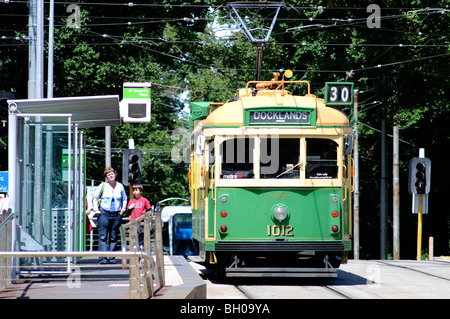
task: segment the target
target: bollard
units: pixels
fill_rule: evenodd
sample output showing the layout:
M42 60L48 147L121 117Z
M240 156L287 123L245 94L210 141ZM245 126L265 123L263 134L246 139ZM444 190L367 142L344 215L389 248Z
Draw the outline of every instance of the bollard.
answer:
M434 260L434 238L430 236L429 239L429 260Z

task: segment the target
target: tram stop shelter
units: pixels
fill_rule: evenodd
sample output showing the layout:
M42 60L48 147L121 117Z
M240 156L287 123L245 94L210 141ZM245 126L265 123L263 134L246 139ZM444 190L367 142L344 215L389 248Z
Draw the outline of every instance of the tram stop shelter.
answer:
M12 227L13 251L85 251L85 212L86 208L85 189L85 154L83 129L120 125L119 96L113 96L98 96L37 99L9 100L8 135L8 163L9 169L8 190L9 206L16 217L14 221L18 227ZM18 275L15 269L25 272L70 272L71 258L61 258L40 257L38 258L20 258L19 265L13 265L13 277Z

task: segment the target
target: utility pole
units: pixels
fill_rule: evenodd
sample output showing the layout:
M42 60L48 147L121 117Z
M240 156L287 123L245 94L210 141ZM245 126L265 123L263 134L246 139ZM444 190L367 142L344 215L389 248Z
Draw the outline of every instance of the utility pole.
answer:
M49 33L48 46L49 44L48 53L48 69L47 94L47 98L53 98L53 75L54 53L54 0L50 0L49 17Z
M112 166L111 161L111 126L106 126L105 129L105 167L110 167Z
M380 259L387 259L386 247L387 241L387 231L386 233L387 225L387 189L386 150L386 142L387 138L386 125L386 110L384 104L382 107L382 119L381 126L382 130L381 143L381 171L380 194Z
M44 0L29 1L29 64L28 95L28 99L40 99L44 98ZM34 165L34 196L39 199L43 198L43 188L42 190L43 180L42 172L43 164L43 145L41 139L43 133L42 124L36 124L35 128L34 155L35 160ZM43 238L43 217L42 212L43 204L41 199L33 202L33 233L34 237L38 242L42 242ZM40 122L38 117L38 122Z
M400 221L399 198L400 194L399 171L399 129L397 119L397 115L394 120L393 133L393 260L400 260Z
M353 126L354 138L354 174L354 204L353 202L354 210L354 218L353 241L354 259L357 260L359 259L359 240L360 242L359 235L359 160L358 137L358 91L356 88L354 91L354 114L353 112L354 120Z
M28 67L29 65L28 74L28 98L30 99L35 98L36 94L36 40L37 18L36 14L37 10L37 5L36 1L30 1L29 8L28 34L29 48L28 47L29 53L28 51L29 60Z
M36 98L40 99L44 97L44 0L37 0L37 26L36 49Z

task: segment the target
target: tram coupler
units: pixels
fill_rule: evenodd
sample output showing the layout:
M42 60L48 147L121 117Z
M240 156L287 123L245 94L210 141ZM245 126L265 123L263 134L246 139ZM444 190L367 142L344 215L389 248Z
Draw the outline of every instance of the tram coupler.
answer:
M226 277L278 277L276 278L285 277L308 278L337 278L337 273L336 269L332 268L306 268L276 267L234 267L232 268L226 268Z
M229 267L225 268L226 277L278 277L276 278L285 277L310 278L333 278L337 277L337 270L328 262L328 255L325 255L323 260L325 267L318 268L290 267L246 267L243 260L240 267L240 259L235 255L232 263Z

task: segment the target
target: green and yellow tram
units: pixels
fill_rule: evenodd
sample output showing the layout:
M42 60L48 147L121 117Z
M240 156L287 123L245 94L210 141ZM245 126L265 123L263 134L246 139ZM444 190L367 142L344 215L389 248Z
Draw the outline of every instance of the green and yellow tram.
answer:
M275 73L272 81L255 81L247 83L246 89L240 89L237 96L225 103L191 102L191 152L189 177L192 211L193 240L198 242L200 258L207 263L216 265L219 274L229 276L335 276L337 267L347 259L347 253L351 249L352 221L351 202L352 186L351 129L348 118L339 107L326 107L324 100L310 93L309 83L304 81L289 81ZM284 87L292 85L308 85L308 93L302 97L293 95Z

